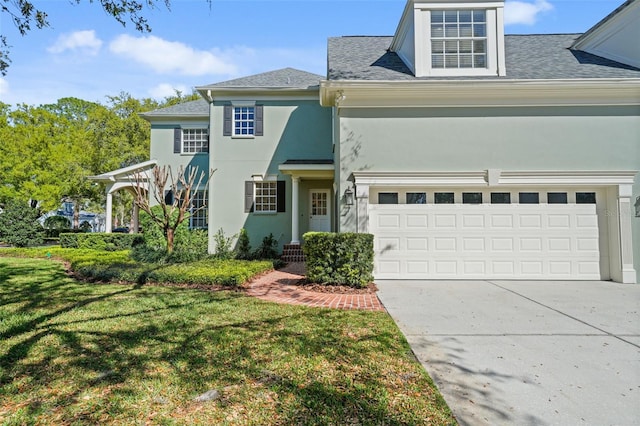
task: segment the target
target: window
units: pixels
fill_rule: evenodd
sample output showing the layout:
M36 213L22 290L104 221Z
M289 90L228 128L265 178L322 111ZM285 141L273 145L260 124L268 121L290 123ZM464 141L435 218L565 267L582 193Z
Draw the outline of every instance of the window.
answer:
M185 153L184 154L204 153L209 152L209 137L207 128L174 128L174 145L173 150L175 154Z
M407 192L406 195L406 204L426 204L427 200L426 193L422 192Z
M487 68L487 22L485 10L432 10L431 15L431 67L435 69L482 68Z
M462 197L463 204L482 204L482 193L477 192L469 193L463 192Z
M390 192L386 193L383 192L378 194L378 203L381 204L398 204L398 193L395 192L391 193Z
M273 180L265 181L251 181L245 181L245 200L244 209L245 213L255 212L260 213L268 213L285 212L286 196L286 185L285 181L277 181Z
M443 193L436 192L434 195L434 200L435 204L454 204L454 194L453 192L449 192Z
M596 202L596 196L595 192L576 192L576 204L595 204Z
M189 223L189 227L192 229L196 229L207 228L208 219L208 209L206 205L206 191L197 191L194 196L190 212Z
M510 204L511 202L511 194L508 192L492 192L491 195L491 203L494 204Z
M522 204L539 204L539 193L535 192L520 192L519 195L519 203Z
M233 134L236 136L253 136L255 133L255 107L234 107L234 117L233 121L234 127Z
M224 105L224 112L223 136L229 136L239 138L250 138L263 135L263 105L248 105L245 103L241 105Z
M277 212L277 182L255 182L255 202L254 207L256 212Z
M547 203L550 204L567 204L567 193L563 192L548 192L547 195Z
M195 153L208 152L208 129L182 129L182 153Z

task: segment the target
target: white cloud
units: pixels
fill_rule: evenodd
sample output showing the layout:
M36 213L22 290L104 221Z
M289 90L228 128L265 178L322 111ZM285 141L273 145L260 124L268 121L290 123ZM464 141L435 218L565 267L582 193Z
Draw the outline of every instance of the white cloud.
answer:
M68 50L73 51L79 51L93 55L97 54L101 47L103 42L98 38L97 38L94 30L84 30L60 35L54 44L47 49L50 53L61 53Z
M217 49L209 51L197 50L183 43L167 41L155 36L134 37L127 35L121 35L111 42L109 47L112 52L129 58L132 60L148 66L158 73L176 74L194 76L214 74L223 75L234 75L238 72L236 65L230 60L231 56Z
M0 97L5 97L8 95L9 91L9 84L5 79L1 78L0 79Z
M545 0L537 0L532 3L525 2L515 0L517 1L505 1L504 14L505 25L519 24L530 25L534 25L539 14L553 9L553 5Z
M162 99L176 95L176 91L180 91L183 95L187 95L191 94L191 89L184 85L174 85L167 83L162 83L148 90L148 92L151 97L157 99Z

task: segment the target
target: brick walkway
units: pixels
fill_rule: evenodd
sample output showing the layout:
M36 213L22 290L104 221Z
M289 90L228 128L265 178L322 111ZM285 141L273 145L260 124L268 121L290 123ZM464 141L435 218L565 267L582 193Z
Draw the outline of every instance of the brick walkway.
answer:
M263 300L279 303L341 309L354 309L376 311L385 311L375 293L359 294L348 294L322 293L305 290L295 285L297 281L304 277L304 263L291 263L285 268L264 275L247 284L246 289L247 294Z

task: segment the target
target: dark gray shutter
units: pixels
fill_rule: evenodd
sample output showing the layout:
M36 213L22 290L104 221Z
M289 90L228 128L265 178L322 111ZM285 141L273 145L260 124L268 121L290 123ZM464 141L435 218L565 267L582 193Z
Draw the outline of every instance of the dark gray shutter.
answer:
M244 211L245 213L249 213L253 211L254 193L254 182L252 181L245 181L245 185L244 198L245 196Z
M173 152L178 154L181 153L182 137L182 129L180 128L174 128L174 139Z
M285 212L286 210L286 182L284 181L277 181L277 212Z
M232 105L225 105L224 107L223 128L223 136L231 136L232 134L233 116L233 109Z
M255 136L263 136L263 105L256 105L255 108Z
M210 151L210 130L208 130L207 137L206 148L205 146L204 152L209 153Z

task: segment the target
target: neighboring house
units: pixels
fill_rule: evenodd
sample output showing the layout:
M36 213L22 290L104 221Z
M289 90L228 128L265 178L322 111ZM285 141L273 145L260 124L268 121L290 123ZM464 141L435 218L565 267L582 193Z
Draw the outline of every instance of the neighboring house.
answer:
M427 279L610 279L620 282L637 282L640 269L640 112L640 0L627 1L585 34L503 35L503 1L408 1L394 37L341 37L328 39L328 76L285 69L196 88L204 99L144 114L152 125L151 156L159 164L190 164L217 169L209 188L209 212L191 225L208 228L213 250L213 234L220 229L230 236L246 228L254 246L271 232L281 245L301 243L303 233L312 230L369 232L375 235L375 274L376 278Z

